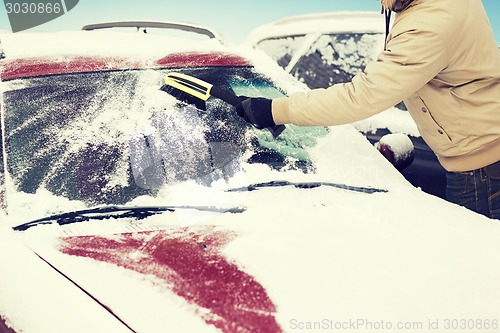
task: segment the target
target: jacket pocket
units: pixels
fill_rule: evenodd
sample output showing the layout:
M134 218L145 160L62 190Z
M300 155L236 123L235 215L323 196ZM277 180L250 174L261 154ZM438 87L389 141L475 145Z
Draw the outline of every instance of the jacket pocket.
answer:
M416 123L422 137L433 150L441 152L448 149L452 146L452 140L444 128L438 123L433 115L434 111L430 109L419 95L415 94L408 98L407 102L409 111Z

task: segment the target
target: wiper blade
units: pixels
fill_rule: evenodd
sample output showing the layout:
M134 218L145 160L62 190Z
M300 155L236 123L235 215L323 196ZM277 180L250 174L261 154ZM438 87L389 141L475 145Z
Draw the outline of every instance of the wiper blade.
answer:
M99 220L127 218L134 218L138 220L146 218L150 216L160 214L168 211L173 212L182 209L184 210L189 209L200 211L226 213L241 213L246 210L243 208L222 208L206 206L163 206L141 207L106 206L62 213L35 220L13 227L14 231L24 231L30 228L40 225L56 223L60 225L64 225L92 220Z
M358 192L370 194L377 193L385 193L389 192L385 189L382 189L370 187L366 187L354 186L343 184L327 182L301 182L279 181L272 181L268 182L260 183L249 185L244 187L229 189L228 192L237 192L252 191L257 190L261 188L273 187L277 187L292 186L297 188L306 189L310 189L319 187L323 186L332 187L345 190Z

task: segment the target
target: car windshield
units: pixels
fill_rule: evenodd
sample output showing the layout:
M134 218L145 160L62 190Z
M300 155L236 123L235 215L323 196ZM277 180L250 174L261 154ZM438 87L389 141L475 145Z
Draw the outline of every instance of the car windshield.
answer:
M33 193L40 189L47 190L55 195L92 204L124 204L141 195L154 195L163 185L193 180L208 186L216 179L231 177L243 163L265 163L275 169L292 168L307 172L314 169L305 148L314 144L314 139L327 133L325 128L304 128L290 127L275 141L269 133L252 129L237 115L233 107L213 97L194 105L182 102L160 89L169 70L148 69L144 70L110 71L52 75L19 79L3 82L4 136L8 172L17 191ZM212 67L181 69L176 70L233 91L238 95L276 97L284 94L272 82L249 67Z
M382 51L384 35L379 33L333 33L331 34L319 34L288 36L263 40L257 46L271 56L281 67L285 68L293 75L308 85L311 89L329 86L338 83L349 82L356 74L364 69L369 61L373 60L378 52ZM293 57L296 53L300 53L300 58Z

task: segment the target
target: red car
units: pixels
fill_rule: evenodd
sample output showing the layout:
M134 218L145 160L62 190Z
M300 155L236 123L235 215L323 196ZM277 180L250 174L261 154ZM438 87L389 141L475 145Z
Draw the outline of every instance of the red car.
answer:
M278 96L305 89L270 60L249 50L223 45L214 33L203 40L189 40L152 34L160 23L126 23L140 33L108 31L1 35L4 57L0 62L1 91L0 236L0 332L49 332L301 332L325 330L446 330L465 325L469 330L498 329L500 301L500 270L495 264L500 248L498 223L414 189L352 126L305 128L289 126L278 136L249 127L235 112L234 106L214 96L217 89L232 96ZM175 91L164 78L173 74L191 90ZM182 94L198 89L200 98ZM207 96L207 86L214 86L213 95Z

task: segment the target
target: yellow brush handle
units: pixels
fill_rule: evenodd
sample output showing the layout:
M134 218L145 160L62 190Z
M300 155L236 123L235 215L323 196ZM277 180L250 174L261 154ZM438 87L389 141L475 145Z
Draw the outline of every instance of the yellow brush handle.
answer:
M198 79L194 77L180 73L168 73L165 79L165 84L173 87L205 101L210 97L210 91L214 85Z

